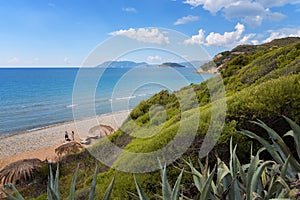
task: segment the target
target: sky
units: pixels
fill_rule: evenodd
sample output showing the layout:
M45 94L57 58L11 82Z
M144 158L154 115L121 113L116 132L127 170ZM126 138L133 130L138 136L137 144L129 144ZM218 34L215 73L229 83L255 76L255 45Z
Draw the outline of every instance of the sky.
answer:
M177 44L187 47L200 46L212 57L222 51L229 50L240 44L258 44L270 41L277 38L292 36L300 36L300 0L166 0L30 0L0 0L0 66L80 66L96 47L108 41L114 37L126 38L142 44L170 45L174 42L167 33L177 32L187 37ZM132 55L127 58L136 61L143 61L151 63L169 60L153 53L147 52L137 54L136 58ZM106 59L110 59L108 54L119 47L117 43L112 43L107 52L102 49L103 53L108 55ZM102 61L106 61L104 56Z

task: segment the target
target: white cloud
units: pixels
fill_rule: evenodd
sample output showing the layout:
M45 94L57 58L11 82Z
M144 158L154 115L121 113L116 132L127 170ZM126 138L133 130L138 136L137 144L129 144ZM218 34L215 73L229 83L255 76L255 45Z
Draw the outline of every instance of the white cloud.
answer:
M195 35L191 37L191 38L184 41L185 44L202 44L208 46L214 46L230 48L234 47L241 44L251 43L252 44L257 41L253 40L250 40L256 35L254 34L249 34L243 35L243 34L245 30L245 26L242 24L238 23L235 27L235 31L229 32L224 32L224 34L223 34L212 32L205 36L205 31L202 29L199 30L198 35Z
M121 30L110 33L110 35L115 36L125 36L129 38L134 39L140 42L150 43L161 44L166 44L170 43L169 40L170 39L163 34L165 33L160 32L159 29L155 28L143 28L135 29L131 28L127 30Z
M275 39L278 39L288 37L300 37L300 29L296 29L286 28L285 29L277 30L269 30L268 32L270 33L268 38L264 39L263 42L263 43L270 42Z
M15 57L12 57L8 59L7 62L7 63L12 64L20 63L18 62L20 61L19 58Z
M126 8L122 8L122 11L127 12L136 12L138 11L134 8L132 7L128 7Z
M246 23L253 27L261 25L263 20L275 21L279 21L285 17L282 13L276 12L272 12L271 9L273 7L278 7L283 6L287 4L293 4L300 3L300 0L295 1L293 0L258 0L254 1L250 0L209 0L185 0L184 3L188 4L194 7L200 6L204 9L207 10L213 14L215 14L218 12L223 12L225 17L230 20L235 18L240 19L245 23Z
M244 2L239 1L238 2L227 5L226 9L224 9L224 11L226 18L242 17L249 16L253 16L262 15L265 11L264 7L260 4L255 2L243 1Z
M215 13L219 11L223 8L237 1L233 0L187 0L183 2L186 4L188 4L194 7L198 7L198 6L202 5L204 9L210 11L211 13Z
M190 15L180 18L175 22L174 21L174 25L179 25L184 24L195 21L199 20L199 17L197 16Z
M185 44L204 44L205 42L205 36L204 33L206 32L202 29L201 28L198 32L198 35L193 35L191 38L184 41Z
M148 56L147 58L147 62L152 63L161 62L162 61L162 57L161 57L157 55L155 56Z
M278 7L288 4L299 4L300 2L299 0L256 0L260 3L266 7Z

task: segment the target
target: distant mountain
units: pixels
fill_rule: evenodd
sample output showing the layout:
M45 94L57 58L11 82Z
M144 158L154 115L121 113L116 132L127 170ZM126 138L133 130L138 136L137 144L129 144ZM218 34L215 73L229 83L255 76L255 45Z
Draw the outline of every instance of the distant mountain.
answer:
M137 63L132 61L107 61L103 63L97 66L97 67L104 68L134 68L140 66L148 66L148 63L144 62Z
M186 67L177 63L165 62L167 63L164 63L157 66L160 67L167 67L180 68L184 68Z

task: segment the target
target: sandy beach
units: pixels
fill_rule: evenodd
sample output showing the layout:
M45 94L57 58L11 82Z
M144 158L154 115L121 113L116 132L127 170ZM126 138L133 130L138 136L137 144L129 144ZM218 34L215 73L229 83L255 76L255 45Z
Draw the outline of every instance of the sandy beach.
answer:
M64 135L65 131L68 131L70 137L71 130L75 130L75 138L77 142L83 139L97 135L106 136L95 127L99 127L99 124L109 126L116 130L120 127L129 114L129 111L121 111L119 112L111 113L97 116L97 117L71 121L59 124L57 124L44 128L37 130L20 133L11 135L0 139L0 169L12 162L23 159L30 158L38 158L41 160L50 159L54 159L55 155L55 148L56 148L65 142L64 139Z

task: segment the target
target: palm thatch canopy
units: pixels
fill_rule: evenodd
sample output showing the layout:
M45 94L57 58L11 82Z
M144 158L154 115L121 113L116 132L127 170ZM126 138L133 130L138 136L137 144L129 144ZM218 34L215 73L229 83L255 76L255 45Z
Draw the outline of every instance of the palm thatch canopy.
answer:
M100 136L100 137L104 135L108 136L109 135L115 132L115 130L110 126L101 124L96 126L95 126L89 129L89 134L93 134L94 135L98 133Z
M82 145L77 142L73 142L75 141L71 142L70 142L63 144L55 149L55 153L60 157L66 155L70 153L75 153L83 149Z
M0 172L0 184L6 184L11 183L15 185L18 184L26 182L32 180L34 177L34 172L38 167L42 165L42 161L38 159L23 159L10 164L3 168Z

